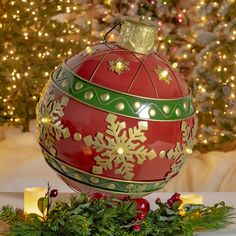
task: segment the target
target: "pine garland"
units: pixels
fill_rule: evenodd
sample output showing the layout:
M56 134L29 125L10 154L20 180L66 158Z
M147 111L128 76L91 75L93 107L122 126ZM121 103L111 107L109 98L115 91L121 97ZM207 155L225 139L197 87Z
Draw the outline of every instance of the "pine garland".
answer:
M0 219L8 223L10 227L7 236L14 236L72 236L126 236L138 235L143 236L176 236L180 235L191 236L195 232L203 230L215 230L226 227L233 223L234 211L232 207L226 206L223 201L213 206L197 205L190 204L184 206L185 214L180 214L179 206L181 202L177 201L171 206L160 201L155 202L159 207L155 210L149 210L144 219L141 220L136 217L139 212L135 199L129 199L122 201L113 197L108 199L104 198L89 198L86 194L82 193L71 197L69 202L62 201L52 204L52 197L48 192L44 198L39 199L38 204L39 208L43 214L43 216L32 214L25 215L22 210L14 209L9 206L3 207L0 212Z

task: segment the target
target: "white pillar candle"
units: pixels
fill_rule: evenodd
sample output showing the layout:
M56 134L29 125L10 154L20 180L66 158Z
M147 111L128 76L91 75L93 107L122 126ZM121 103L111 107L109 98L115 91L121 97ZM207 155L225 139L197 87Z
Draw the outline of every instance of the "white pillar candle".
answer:
M180 198L182 201L182 205L181 203L180 209L183 208L184 205L189 204L203 204L203 197L200 195L181 195Z
M38 207L37 203L39 198L44 197L47 191L47 188L37 187L34 187L30 188L25 188L24 191L24 211L26 214L35 213L42 216L42 214L38 208Z

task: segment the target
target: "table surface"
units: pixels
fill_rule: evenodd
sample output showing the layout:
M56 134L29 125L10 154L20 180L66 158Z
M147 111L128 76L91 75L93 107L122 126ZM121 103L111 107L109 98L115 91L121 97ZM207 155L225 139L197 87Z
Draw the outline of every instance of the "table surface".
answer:
M225 201L227 205L232 206L236 209L236 192L213 192L209 193L203 192L205 193L181 193L184 194L198 194L203 196L203 200L205 205L212 205L219 202L223 200ZM12 207L23 208L23 193L6 193L8 192L2 193L0 191L0 207L4 206L5 205L11 205ZM235 224L234 224L229 227L228 228L212 232L205 232L199 233L196 235L201 236L225 236L229 235L236 236L236 219L234 220ZM161 193L157 192L149 195L144 198L148 199L151 204L151 208L154 208L155 204L155 200L158 196L159 197L164 201L172 195L174 193ZM61 199L65 199L69 197L72 193L60 193L59 196Z

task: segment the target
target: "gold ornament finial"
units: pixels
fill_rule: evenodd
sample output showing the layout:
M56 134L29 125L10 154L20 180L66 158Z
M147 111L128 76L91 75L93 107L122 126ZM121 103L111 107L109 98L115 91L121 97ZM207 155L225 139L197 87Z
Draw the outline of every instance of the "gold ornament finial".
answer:
M153 22L149 21L140 20L136 20L136 18L130 17L125 17L121 20L123 20L121 27L121 31L119 39L119 46L129 50L134 51L139 53L148 54L152 53L154 50L155 41L158 27Z

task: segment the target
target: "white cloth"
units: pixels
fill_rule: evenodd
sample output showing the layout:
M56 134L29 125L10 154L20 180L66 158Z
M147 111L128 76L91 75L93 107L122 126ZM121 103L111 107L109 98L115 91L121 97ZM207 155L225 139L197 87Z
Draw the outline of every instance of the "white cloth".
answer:
M31 124L31 132L23 133L16 129L7 127L0 128L0 138L2 139L0 142L0 191L3 192L22 192L25 187L38 186L46 186L48 181L55 188L57 188L61 191L71 191L57 176L53 170L48 166L44 160L38 144L37 143L34 123ZM183 192L197 192L220 191L236 191L236 150L227 153L219 152L211 152L203 154L195 151L188 160L178 175L167 184L161 191L170 192L176 191Z

